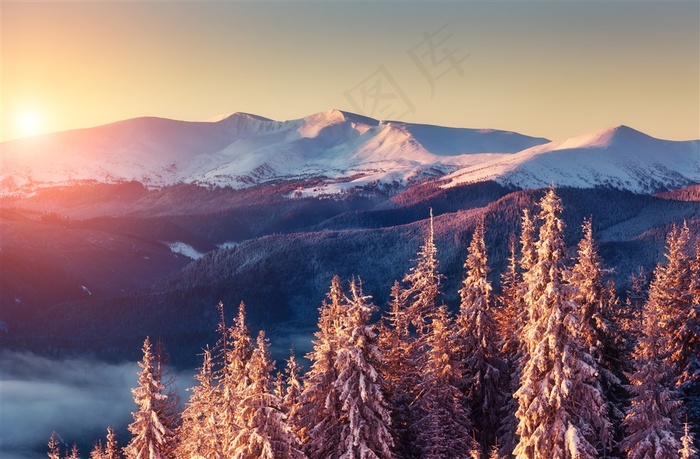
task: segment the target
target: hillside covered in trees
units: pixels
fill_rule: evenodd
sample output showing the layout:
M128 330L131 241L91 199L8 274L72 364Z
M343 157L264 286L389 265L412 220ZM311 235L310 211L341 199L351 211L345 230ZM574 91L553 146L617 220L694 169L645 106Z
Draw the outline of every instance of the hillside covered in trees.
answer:
M274 366L265 332L252 335L243 302L230 325L221 305L216 344L203 350L196 382L181 412L163 354L146 338L137 388L131 389L137 406L128 443L120 449L110 427L104 445L100 439L90 454L91 459L253 458L346 459L480 458L555 459L617 458L696 459L700 420L700 240L693 241L687 225L672 227L666 238L665 261L659 262L648 285L642 275L633 278L624 302L617 297L611 273L603 268L590 219L582 221L583 234L573 255L568 256L560 197L551 188L540 201L536 213L522 212L520 235L512 235L506 267L501 273L498 293L492 285L486 240L490 231L500 231L482 218L470 240L458 293L460 306L454 312L439 300L446 283L438 261L432 221L412 267L390 289L390 305L377 321L378 306L363 291L362 279L333 277L327 297L319 309L318 325L306 372L293 352L284 365ZM49 458L79 458L77 447L63 455L54 436L49 442Z

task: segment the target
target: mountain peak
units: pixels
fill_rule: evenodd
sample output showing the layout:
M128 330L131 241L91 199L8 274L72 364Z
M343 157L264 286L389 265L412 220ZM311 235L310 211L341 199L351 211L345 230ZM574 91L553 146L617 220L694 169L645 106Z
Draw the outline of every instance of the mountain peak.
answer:
M305 121L320 122L326 122L329 124L334 124L338 122L346 122L344 121L353 122L359 124L364 124L372 126L380 124L378 120L362 115L334 108L307 116L303 118Z
M299 132L302 136L311 138L315 137L323 130L331 126L351 123L354 125L375 126L379 124L378 120L337 109L332 109L317 113L307 116L302 119L303 125L299 128Z
M216 116L206 120L213 123L220 122L228 120L246 120L269 121L273 121L273 120L258 115L242 112L230 112L232 113L227 113Z
M617 125L570 138L561 142L558 149L601 148L606 148L615 144L635 142L639 142L653 138L637 130L625 125Z
M622 125L613 126L601 131L606 131L612 139L631 138L635 138L642 137L646 138L650 137L650 136L630 127L626 125L620 124Z

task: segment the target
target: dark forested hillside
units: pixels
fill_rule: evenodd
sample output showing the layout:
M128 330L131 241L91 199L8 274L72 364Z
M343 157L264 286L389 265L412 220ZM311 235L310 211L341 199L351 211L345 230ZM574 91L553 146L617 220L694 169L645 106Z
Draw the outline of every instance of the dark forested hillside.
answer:
M487 182L444 190L428 183L394 197L376 188L333 198L294 199L274 193L268 188L243 192L185 187L150 192L131 185L112 195L102 192L89 219L78 218L76 209L85 214L85 198L76 198L66 189L49 199L32 198L24 208L23 201L12 201L13 209L3 211L3 261L2 282L3 305L3 318L8 331L1 337L3 346L68 353L88 351L113 358L132 357L144 335L166 336L177 362L180 356L187 360L211 337L216 319L214 307L220 299L232 306L245 299L253 326L264 326L273 334L306 333L311 327L331 276L360 276L365 290L382 309L390 298L386 287L406 272L427 229L429 208L435 213L435 239L442 271L446 276L442 299L454 310L458 302L458 285L469 239L478 220L484 215L491 281L498 289L500 273L505 271L509 237L519 233L523 208L533 211L544 191L510 191L494 183ZM687 221L691 231L698 233L700 202L648 196L614 189L557 189L564 203L565 243L572 250L581 236L581 222L589 217L606 267L613 268L619 292L624 294L630 274L642 270L648 273L661 256L665 236L671 224ZM171 252L166 243L183 242L204 255L195 261ZM107 216L99 204L124 198L132 210ZM104 260L81 264L80 259L89 246L91 260ZM163 213L166 203L178 203L169 214ZM58 221L44 210L53 208ZM294 190L292 185L280 184L281 189ZM216 247L228 241L227 249ZM32 276L41 272L41 282ZM201 214L195 212L200 201Z

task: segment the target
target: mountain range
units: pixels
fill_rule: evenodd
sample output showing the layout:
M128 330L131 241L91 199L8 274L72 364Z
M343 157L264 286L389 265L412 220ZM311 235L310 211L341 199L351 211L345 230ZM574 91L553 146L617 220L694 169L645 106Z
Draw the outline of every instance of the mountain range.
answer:
M528 189L545 186L606 187L649 193L678 188L700 181L700 141L672 141L656 139L626 126L618 126L560 141L554 141L501 130L456 128L378 120L338 110L330 110L299 119L280 122L244 113L234 113L209 122L188 122L157 118L138 118L93 128L61 132L2 144L3 166L0 175L0 191L4 194L29 194L39 188L93 181L108 183L138 181L150 188L160 188L181 183L209 186L227 186L238 189L271 182L321 178L313 187L296 190L295 196L341 193L356 187L398 185L405 186L427 178L445 177L445 187L491 180L507 186Z
M659 140L623 125L560 141L489 129L466 129L377 120L335 109L294 120L280 122L239 112L206 122L187 122L155 118L138 118L102 126L1 143L0 200L0 347L54 354L89 353L108 359L136 358L144 335L164 338L176 364L192 367L196 354L212 337L218 318L215 305L222 299L231 311L244 299L253 326L267 329L283 355L292 341L301 353L308 347L317 312L333 274L361 277L366 291L383 308L392 283L408 271L427 229L430 209L434 212L438 255L445 278L442 300L455 308L468 241L478 220L485 219L492 282L497 286L506 261L510 234L518 235L523 208L534 212L543 188L554 185L564 201L567 245L576 246L583 218L592 218L595 236L606 264L623 297L631 274L641 271L649 278L663 251L664 237L670 225L687 223L695 238L700 232L700 142Z

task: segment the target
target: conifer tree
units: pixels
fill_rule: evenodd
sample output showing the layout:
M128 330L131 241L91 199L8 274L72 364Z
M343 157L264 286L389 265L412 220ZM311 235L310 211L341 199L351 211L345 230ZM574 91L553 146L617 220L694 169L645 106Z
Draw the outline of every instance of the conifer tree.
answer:
M303 388L302 383L302 370L296 359L293 348L291 348L290 355L285 369L286 383L286 389L283 400L284 411L288 417L288 423L296 435L301 439L302 428L302 424L300 416L301 402Z
M632 273L629 278L629 287L626 293L626 299L623 307L619 307L616 317L620 338L618 342L618 350L626 362L632 360L634 349L642 328L642 312L647 299L647 278L642 267L640 267L638 273Z
M379 330L378 344L383 357L380 363L380 370L388 405L391 407L392 429L394 440L394 450L397 456L405 459L417 457L417 450L411 430L412 423L411 412L411 405L417 394L415 390L418 378L414 355L414 338L410 335L408 315L404 301L404 296L399 283L395 281L391 291L391 299L389 308Z
M598 255L597 248L593 239L591 219L586 219L582 226L584 237L579 241L576 263L572 269L568 281L575 286L573 300L578 302L580 319L587 324L586 329L591 332L582 337L589 353L597 360L602 362L605 344L610 323L605 315L605 306L603 302L603 296L604 286L603 282L602 261Z
M49 450L47 454L50 459L61 459L60 442L58 441L56 433L52 431L48 444L48 448Z
M649 300L654 310L658 311L661 327L660 331L666 339L670 351L669 356L676 378L676 384L680 386L694 378L700 370L700 318L697 310L694 306L691 290L691 263L687 252L689 241L689 228L685 225L679 229L674 226L668 234L666 246L666 252L667 263L663 265L659 264L654 271L654 277L649 290Z
M274 379L273 386L273 390L272 390L274 394L279 400L283 401L285 397L286 391L286 387L284 379L284 374L281 370L276 372ZM281 408L284 413L287 414L286 407L282 404Z
M103 447L102 442L101 440L97 440L94 445L92 450L91 451L90 455L90 459L104 459L106 458L105 451Z
M520 240L521 246L521 250L520 267L523 273L529 273L537 261L537 253L535 243L535 236L536 230L535 225L531 217L528 209L523 209L523 215L521 219L521 225L522 227Z
M518 268L518 261L515 238L512 234L509 243L509 254L506 270L501 275L501 292L496 298L498 307L495 311L494 317L501 346L500 352L505 358L510 367L521 357L521 339L522 329L524 325L526 308L522 300L522 280Z
M569 299L571 295L565 283L565 248L563 238L563 223L559 216L562 210L561 201L551 188L540 202L540 225L536 261L524 278L528 289L525 298L529 313L529 321L524 330L526 352L520 387L515 394L519 404L517 412L519 441L513 454L519 459L585 459L598 457L598 452L606 444L609 427L600 386L596 378L595 363L592 356L587 353L583 340L578 305Z
M370 316L375 310L375 306L367 301L371 298L362 293L361 284L353 280L350 285L350 297L346 299L348 305L343 318L343 327L338 331L339 339L336 361L338 375L334 386L339 395L342 415L340 419L340 435L337 454L333 452L328 458L349 459L392 459L393 440L390 429L391 420L382 391L382 385L376 365L382 358L376 343L376 333L369 323Z
M143 359L139 364L142 370L139 374L138 387L131 390L138 410L132 413L135 420L129 426L129 430L134 436L130 442L124 449L125 454L128 459L171 459L167 452L172 450L174 442L174 433L165 426L161 414L157 409L156 401L162 400L167 396L163 393L164 387L161 382L157 379L154 364L154 357L150 341L147 337L143 346Z
M496 326L491 305L491 285L487 278L489 272L484 235L484 223L483 218L477 225L470 244L465 264L466 274L459 292L461 300L459 314L456 321L456 328L458 355L463 362L464 373L461 384L467 395L467 402L471 415L471 419L475 426L477 440L484 451L489 451L496 440L496 434L499 424L499 411L503 402L503 373L505 369L498 356Z
M429 233L419 251L416 263L405 276L403 282L408 285L404 291L405 300L408 310L408 317L410 322L415 328L419 339L426 335L430 317L434 314L442 276L439 273L439 264L437 258L437 249L434 242L434 230L432 208L430 214Z
M680 396L684 403L692 426L700 425L700 305L694 304L694 291L698 281L693 276L697 271L695 264L696 254L694 258L689 255L690 237L688 226L684 224L681 228L673 227L666 238L666 265L659 264L654 271L654 277L649 288L649 302L653 310L657 311L660 324L660 332L663 336L668 347L670 363L675 379L675 385L680 391Z
M105 459L121 459L121 453L116 439L116 435L115 431L113 427L109 426L107 429L107 432L105 448Z
M203 354L203 362L195 379L199 385L189 389L191 395L182 414L182 423L177 432L179 441L176 456L182 458L189 458L199 456L210 459L219 459L223 457L222 453L224 446L221 442L218 433L220 429L217 425L217 412L219 407L216 402L216 384L214 378L211 352L207 347Z
M446 306L442 305L437 310L431 323L427 339L427 357L424 365L421 369L422 379L419 387L420 393L415 403L417 412L415 430L421 453L420 457L424 459L468 458L476 445L471 436L472 427L469 413L464 404L462 394L458 387L463 373L462 363L455 354L455 344L453 336L453 324Z
M679 429L679 414L681 403L678 399L678 394L673 385L673 375L669 363L666 343L667 338L661 334L659 318L662 313L654 302L648 301L644 311L643 329L634 352L634 371L630 376L630 385L629 390L632 395L631 404L628 408L623 423L627 434L621 446L630 459L661 458L676 458L682 445L677 441Z
M518 405L517 401L512 395L517 389L520 382L523 354L523 342L521 338L526 317L526 310L522 297L522 280L518 270L518 261L515 245L515 239L512 235L510 239L510 254L506 271L501 276L502 291L498 298L499 307L497 316L497 322L501 343L501 355L505 358L509 371L507 375L507 390L504 396L504 403L500 411L501 420L498 432L498 452L493 454L498 454L503 458L510 458L517 443L516 432L518 421L515 415Z
M688 422L686 421L684 425L684 434L681 438L682 447L679 451L680 459L698 459L698 450L694 446L694 439L692 434L690 431Z
M692 309L689 315L688 329L695 342L695 352L689 359L689 363L685 371L684 382L681 387L687 414L695 431L695 436L700 435L700 318L700 237L694 245L694 255L690 262L690 291L692 298Z
M401 377L408 385L403 388L414 388L408 395L415 400L422 370L426 365L428 335L430 331L430 324L433 317L437 312L437 299L440 293L440 285L443 277L439 272L439 263L437 257L437 250L434 239L435 235L432 209L430 209L429 230L419 250L415 264L403 278L405 287L402 291L401 304L405 305L405 318L410 338L405 342L409 347L411 367ZM410 424L409 432L404 430L404 434L408 435L416 426L417 409L414 403L412 412L407 413ZM405 441L400 441L398 445L401 449L416 450L415 445L407 445ZM406 417L402 414L396 413L400 417Z
M309 438L305 443L305 453L312 459L321 459L330 458L330 449L339 443L340 439L339 421L341 414L340 404L337 391L334 385L337 378L337 372L335 364L338 346L337 337L343 326L341 319L345 314L346 305L342 304L343 294L338 275L333 277L328 295L329 302L324 301L321 305L318 325L319 329L315 334L314 349L306 356L311 362L311 367L305 376L301 401L301 410L300 414L304 431L300 436Z
M301 449L298 439L286 421L286 417L281 410L281 401L272 391L272 379L271 374L274 364L270 359L268 345L264 332L260 331L253 352L246 366L247 378L248 383L242 391L239 410L240 426L226 456L235 459L307 459Z
M165 426L172 431L176 430L180 422L180 399L176 385L176 377L170 366L170 357L162 340L156 340L154 348L154 366L155 376L161 383L164 387L163 392L167 397L156 401L155 405L157 410L161 415ZM168 455L172 455L171 451Z
M68 459L80 459L80 455L76 444L74 443L67 458Z
M700 304L700 238L694 243L694 255L690 261L690 291L693 305L697 308Z
M212 411L207 410L210 417L210 422L213 426L208 435L213 441L211 457L223 457L226 447L232 442L236 427L235 423L235 407L237 403L234 390L235 384L235 379L228 364L231 355L232 345L230 338L232 326L227 325L224 303L220 301L217 306L219 317L216 330L218 338L210 356L211 371L203 364L199 371L211 372L211 389L208 404L217 409ZM186 448L190 448L192 443L188 440ZM191 410L186 417L195 413ZM185 438L189 437L188 433Z
M226 327L222 309L222 321L219 327L220 333L219 342L217 346L222 359L221 367L217 373L218 385L213 396L215 400L214 404L218 407L215 424L215 435L217 444L221 445L220 455L226 456L235 437L237 436L240 422L239 415L239 406L243 392L249 383L246 366L253 353L253 345L246 319L246 311L245 302L240 302L237 316L230 327Z
M614 312L617 301L614 292L614 285L606 286L603 279L602 261L599 255L593 236L592 221L588 219L582 224L583 238L579 241L576 262L570 273L569 281L574 287L571 299L579 306L577 312L580 323L578 329L585 352L594 358L595 371L598 375L606 405L606 411L615 422L618 426L624 416L625 394L620 377L622 376L621 357L616 351L618 343L619 331L613 319ZM613 438L609 437L606 449L612 448ZM622 430L618 428L617 440L621 440Z

